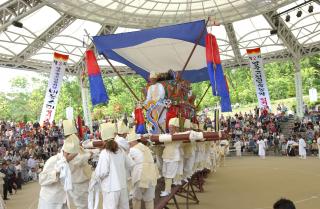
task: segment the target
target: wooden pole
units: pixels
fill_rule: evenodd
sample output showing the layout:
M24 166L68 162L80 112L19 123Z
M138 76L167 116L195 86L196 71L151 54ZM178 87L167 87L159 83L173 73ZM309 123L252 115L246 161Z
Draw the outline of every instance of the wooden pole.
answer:
M182 71L179 77L181 79L184 72L194 52L201 39L201 38L206 30L208 23L210 19L210 17L207 18L209 19L207 19L204 27L199 35L199 36L194 44L194 45L187 59L187 60L184 65L182 69Z
M222 132L220 137L219 132L210 132L204 131L206 132L202 132L205 140L203 141L215 141L219 140L226 139L228 138L228 134ZM187 134L173 134L172 137L172 141L179 141L186 142L190 142L189 135L189 133L185 133ZM151 141L157 143L161 143L159 140L159 135L157 134L153 134L155 135L146 136L148 135L142 135L140 141L145 142ZM93 141L93 147L97 148L101 148L104 147L105 142L101 140L96 140L98 141Z
M211 86L210 82L205 92L202 96L196 107L196 110L198 108L205 96Z
M140 101L136 94L134 92L125 80L121 75L116 69L105 54L103 54L103 55L113 70L119 77L121 80L129 90L132 95L134 96L137 101Z

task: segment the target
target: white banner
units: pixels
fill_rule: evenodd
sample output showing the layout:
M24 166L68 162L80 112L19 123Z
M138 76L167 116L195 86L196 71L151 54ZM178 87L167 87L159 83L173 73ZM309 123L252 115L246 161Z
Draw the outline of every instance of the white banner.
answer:
M72 107L67 107L66 110L66 116L67 120L69 120L73 121L73 114L74 112Z
M93 130L92 121L91 117L91 113L89 109L88 98L89 92L88 88L82 87L81 91L82 95L82 104L83 108L84 116L85 125L88 126L92 134Z
M41 126L45 120L51 123L54 119L56 108L58 102L58 98L66 66L67 65L68 55L58 54L60 53L54 53L54 58L51 70L50 77L48 82L48 86L41 114L40 121Z
M259 106L261 108L263 108L267 107L271 109L271 104L265 76L262 59L260 51L260 47L255 49L247 49L247 53L249 58L252 76L256 87L256 92L258 100Z
M309 96L310 102L317 102L318 98L317 93L317 89L313 88L312 88L310 89L309 90Z

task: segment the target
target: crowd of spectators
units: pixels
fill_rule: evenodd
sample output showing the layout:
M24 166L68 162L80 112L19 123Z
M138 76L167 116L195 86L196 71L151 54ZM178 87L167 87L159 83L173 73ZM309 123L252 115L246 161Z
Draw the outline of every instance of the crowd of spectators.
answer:
M58 152L59 148L63 142L63 135L60 127L53 122L51 125L46 124L42 128L38 122L33 124L30 122L26 123L20 122L18 123L1 121L0 144L1 176L3 180L2 182L0 178L0 188L4 191L1 191L4 200L9 200L8 193L13 196L20 189L22 189L23 185L30 181L37 181L37 177L46 160L51 156L56 154Z
M227 116L221 115L219 123L220 129L229 133L231 137L231 148L237 141L241 141L241 152L249 152L254 154L258 154L258 148L257 141L261 139L265 141L267 151L272 151L277 155L286 155L295 156L297 151L297 150L291 148L298 145L299 138L304 138L307 144L307 149L308 155L317 155L319 151L317 141L320 137L319 132L319 119L312 119L308 113L303 119L297 119L284 104L279 104L275 112L271 112L268 108L262 109L256 108L252 111L241 113L242 112L237 113L233 116ZM281 128L280 123L289 121L289 119L294 120L294 126L289 131L286 135ZM210 127L214 128L215 122L208 117L204 119L206 128ZM291 149L293 153L290 153Z

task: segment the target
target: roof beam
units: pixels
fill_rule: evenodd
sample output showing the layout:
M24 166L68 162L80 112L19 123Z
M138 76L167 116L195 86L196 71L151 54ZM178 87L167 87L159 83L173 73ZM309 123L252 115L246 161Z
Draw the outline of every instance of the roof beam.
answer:
M0 5L0 32L4 30L10 25L11 25L13 21L18 21L28 15L45 5L45 3L41 0L13 0L9 1L4 4Z
M72 23L74 22L76 18L72 16L68 15L64 14L66 15L63 15L52 25L39 36L29 45L20 53L17 55L15 59L22 62L28 59L35 54L42 48L43 48L45 44L49 42L55 37L59 34Z
M264 15L265 18L271 26L273 28L277 30L277 34L278 36L291 54L297 59L300 59L303 54L304 54L303 49L304 51L303 47L298 41L289 28L285 23L281 17L277 16L277 12L276 11L272 11L265 14Z
M241 63L243 59L241 55L238 42L236 36L234 28L232 23L227 23L225 26L226 32L231 46L235 57L236 62Z

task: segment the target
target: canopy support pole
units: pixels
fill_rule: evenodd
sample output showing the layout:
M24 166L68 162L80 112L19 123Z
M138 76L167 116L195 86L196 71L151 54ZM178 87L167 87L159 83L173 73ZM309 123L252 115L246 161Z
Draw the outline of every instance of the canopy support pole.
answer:
M196 109L197 109L203 100L208 91L211 86L210 82L206 90L202 96L196 107Z
M295 81L296 99L296 113L299 118L302 118L304 114L303 97L302 81L301 68L300 61L299 59L294 61L295 71Z
M208 23L210 19L210 17L207 18L209 19L207 19L204 27L199 35L199 36L194 44L193 48L190 53L187 59L187 60L184 65L182 69L182 71L179 77L181 79L184 72L194 52L201 39L201 38L206 30Z
M137 101L140 101L138 97L131 88L125 80L121 75L116 69L105 54L103 54L103 55L113 70L118 76L125 85L129 90L132 95L134 96Z

